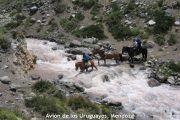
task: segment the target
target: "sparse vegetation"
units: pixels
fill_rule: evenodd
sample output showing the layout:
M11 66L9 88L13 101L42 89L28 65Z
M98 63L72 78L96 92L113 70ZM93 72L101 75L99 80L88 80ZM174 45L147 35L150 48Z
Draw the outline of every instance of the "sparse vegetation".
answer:
M96 0L76 0L72 2L74 3L73 4L77 5L84 8L86 10L90 9L96 2Z
M80 30L76 30L73 34L77 36L78 37L85 37L83 38L90 37L94 37L100 39L100 40L105 38L104 31L103 32L103 27L100 25L92 25L88 26Z
M10 40L9 40L3 35L5 34L0 32L0 48L3 49L7 49L11 47L11 43Z
M170 34L169 39L168 41L167 41L169 45L173 45L177 43L177 40L175 34Z
M35 83L34 87L33 88L39 95L36 96L31 99L26 99L25 101L25 105L30 108L31 108L35 111L41 113L44 117L47 113L50 114L50 113L57 114L65 114L63 113L69 114L71 110L71 113L76 113L97 114L101 114L110 115L111 111L111 110L107 105L101 104L92 103L90 100L85 97L79 96L73 96L67 97L60 91L56 90L50 94L43 94L50 90L52 87L50 82L42 81L39 82Z
M167 16L163 10L156 10L154 14L155 21L156 23L154 27L154 33L157 34L166 33L169 29L170 31L170 29L174 23L175 19L175 18L171 16Z
M10 30L18 27L21 23L22 22L15 21L11 21L11 22L6 24L5 26L7 30Z
M124 14L128 14L132 12L136 7L135 2L134 0L130 0L127 6L124 11Z
M47 31L49 32L53 32L53 31L58 29L58 25L53 17L49 22L49 24L48 22L49 27Z
M92 8L91 12L89 12L93 15L96 15L100 12L100 8L103 6L100 4L96 3Z
M165 44L165 40L164 35L160 34L158 35L156 35L155 38L155 42L159 45L161 46Z
M0 120L21 120L19 119L23 120L27 120L23 117L22 118L22 114L21 116L18 112L6 109L4 109L0 108Z
M54 89L53 84L47 81L38 81L34 86L33 84L33 89L35 92L42 93L52 91L54 91L55 87Z
M53 2L54 4L54 10L57 14L62 13L66 10L66 5L62 3L62 0L58 0Z

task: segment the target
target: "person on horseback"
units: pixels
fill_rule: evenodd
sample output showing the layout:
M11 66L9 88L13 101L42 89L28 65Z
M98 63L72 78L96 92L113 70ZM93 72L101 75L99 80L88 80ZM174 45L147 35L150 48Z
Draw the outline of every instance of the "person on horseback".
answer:
M104 48L106 53L109 53L107 54L111 53L112 47L110 43L109 42L105 44Z
M88 53L83 53L83 57L82 61L83 61L85 68L88 64L89 60L91 60L92 59Z
M141 48L141 39L139 37L135 37L137 38L133 39L133 46L135 49L136 50L139 52Z

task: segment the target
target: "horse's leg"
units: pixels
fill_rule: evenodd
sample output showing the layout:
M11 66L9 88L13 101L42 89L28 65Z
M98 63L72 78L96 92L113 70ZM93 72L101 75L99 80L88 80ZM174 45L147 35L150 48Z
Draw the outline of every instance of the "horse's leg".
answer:
M106 59L104 59L104 65L106 65Z

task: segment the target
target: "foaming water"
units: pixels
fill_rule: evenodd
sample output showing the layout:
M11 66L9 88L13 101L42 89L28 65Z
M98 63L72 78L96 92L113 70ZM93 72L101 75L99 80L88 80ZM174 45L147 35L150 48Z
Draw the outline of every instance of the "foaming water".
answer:
M64 48L52 42L47 42L47 44L44 44L45 41L41 40L31 39L27 39L27 48L35 55L37 55L38 59L37 63L36 68L34 72L39 74L45 79L55 79L60 72L64 75L64 80L81 84L85 89L85 91L88 95L100 98L104 101L117 102L122 102L124 109L135 113L142 118L147 120L151 119L156 120L180 120L180 87L173 87L168 85L162 84L162 86L150 88L147 83L148 79L147 78L148 70L140 71L138 67L130 68L124 63L114 67L115 61L107 61L107 63L111 65L107 66L98 66L98 71L94 70L90 72L80 74L79 71L75 71L75 67L74 65L76 61L68 61L67 56L68 54L64 52ZM106 74L110 80L104 82L103 77ZM60 49L54 51L51 49L56 46ZM82 59L81 56L77 56L79 61ZM94 62L97 64L97 61Z

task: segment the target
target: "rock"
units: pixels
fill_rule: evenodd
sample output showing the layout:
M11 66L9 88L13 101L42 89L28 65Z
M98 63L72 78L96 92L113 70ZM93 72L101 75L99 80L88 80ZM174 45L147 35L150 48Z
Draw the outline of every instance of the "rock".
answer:
M144 45L148 48L154 48L155 44L153 41L147 41L146 45Z
M117 107L121 109L123 108L122 103L120 102L116 102L114 103L111 102L107 103L108 106Z
M169 76L171 77L168 77L167 81L168 83L173 85L174 83L175 85L175 80L173 76Z
M108 76L109 75L104 75L103 78L103 82L110 82L110 80Z
M81 42L77 40L74 40L70 42L70 47L81 47L82 46Z
M63 78L63 74L59 74L58 77L59 81L60 80Z
M165 75L160 74L156 74L156 77L155 78L161 83L165 83L167 81L167 77L165 77Z
M5 65L0 69L4 70L9 68L9 66Z
M30 13L31 15L36 13L38 11L38 7L36 6L34 6L30 8Z
M76 60L77 59L76 55L69 55L68 57L72 60Z
M173 23L177 26L180 26L180 21L178 21L180 20L176 21Z
M134 64L130 63L129 66L132 68L134 68Z
M84 92L85 90L82 86L76 83L75 82L74 87L80 92Z
M20 85L16 84L11 84L10 86L10 90L14 92L18 91L16 90L20 88Z
M57 47L52 47L52 51L53 49L54 51L58 49Z
M82 40L83 43L95 44L99 41L95 38L93 37L91 38L87 38Z
M160 82L154 79L152 79L148 81L148 85L151 87L155 87L160 85Z
M46 40L44 43L43 41L43 45L46 45L47 44Z
M147 24L150 26L152 26L156 24L157 23L153 20L149 20Z
M82 55L84 53L92 54L90 50L88 48L84 48L83 47L79 48L73 48L66 50L66 52L71 54L78 55Z
M0 97L4 94L0 93Z
M32 80L39 80L41 78L40 75L32 74L31 77Z
M146 67L140 67L139 70L146 70Z
M0 81L4 84L10 84L11 82L10 78L7 76L2 76L4 77L0 77Z

